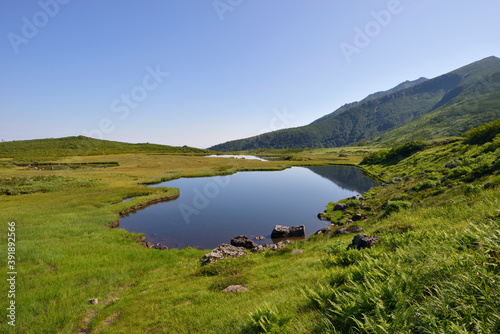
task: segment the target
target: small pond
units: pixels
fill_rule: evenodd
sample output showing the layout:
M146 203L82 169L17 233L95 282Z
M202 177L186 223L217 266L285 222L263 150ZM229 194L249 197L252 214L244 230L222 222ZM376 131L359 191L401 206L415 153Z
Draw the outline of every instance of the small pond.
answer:
M326 226L330 223L318 220L317 214L325 209L328 202L334 202L347 197L363 193L378 184L367 177L358 168L338 166L325 167L294 167L282 171L266 172L242 172L226 176L195 178L183 178L154 185L180 188L180 197L174 201L158 203L123 217L120 223L120 227L134 233L145 233L148 241L165 245L171 248L182 248L189 246L204 249L214 248L221 243L229 243L232 237L240 235L251 237L264 236L265 240L255 241L260 244L272 243L270 235L275 225L305 225L307 236Z
M210 155L204 157L211 158L231 158L240 159L255 160L266 161L266 160L257 156L247 155Z

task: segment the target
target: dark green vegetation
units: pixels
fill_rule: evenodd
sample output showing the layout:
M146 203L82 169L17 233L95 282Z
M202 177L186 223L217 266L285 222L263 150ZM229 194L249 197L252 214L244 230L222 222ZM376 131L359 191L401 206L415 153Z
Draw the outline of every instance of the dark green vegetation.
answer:
M500 59L492 56L433 79L420 82L406 88L384 92L373 95L362 101L348 104L308 125L296 128L280 130L245 139L233 141L213 146L211 149L222 151L233 151L266 148L283 149L333 147L344 146L360 142L392 146L397 143L413 140L438 138L457 135L483 123L495 120L500 117Z
M191 154L200 153L206 154L210 151L187 147L175 147L163 145L151 144L133 144L95 139L82 136L51 139L29 140L20 141L0 142L0 158L12 158L17 161L49 160L55 158L74 156L106 155L115 154L138 153L166 153L170 154L175 153Z
M16 195L36 193L42 193L66 190L74 188L90 187L99 182L96 180L92 180L79 178L50 175L50 176L19 177L17 177L0 179L0 195Z
M342 222L356 211L369 217L365 223L382 241L372 249L360 251L345 250L345 244L333 243L323 262L329 273L324 283L308 292L311 305L324 312L326 327L334 332L345 333L496 333L500 332L500 222L499 169L500 149L491 150L491 141L468 145L468 140L460 142L436 144L426 149L413 150L397 163L387 165L383 161L370 163L368 169L373 173L384 172L382 176L388 183L386 187L373 189L365 195L363 206L353 200L343 201L349 207L341 213L332 211L333 204L329 205L330 216ZM498 121L472 130L465 134L465 138L493 138L499 135ZM468 173L456 172L466 167ZM375 210L364 211L367 206Z
M359 212L364 218L350 225L330 226L333 231L356 224L364 229L363 233L379 236L380 242L369 249L346 249L355 234L337 234L312 236L306 241L296 241L280 251L267 251L203 266L198 259L207 252L195 249L167 250L146 249L136 242L141 236L106 227L118 219L118 213L159 198L178 195L177 189L147 188L140 184L145 181L173 178L181 176L213 175L241 170L282 169L293 164L328 163L323 154L299 152L312 160L289 162L280 160L267 162L179 155L154 155L148 154L78 157L82 162L119 161L116 167L40 171L21 167L6 166L0 170L1 180L55 175L67 178L84 179L91 183L89 187L56 189L50 192L0 196L0 221L16 221L18 284L16 294L17 325L14 329L1 322L0 332L43 333L381 333L498 333L500 328L500 192L498 126L496 122L473 130L454 140L409 143L384 152L382 159L367 161L360 167L386 184L366 192L361 199L341 200L347 207L342 211L333 211L334 203L328 203L327 212L334 224L343 223ZM243 284L249 291L236 294L224 294L219 291L231 284ZM133 194L144 195L127 202L116 202ZM1 298L0 308L6 310L8 300ZM99 298L99 304L88 305L89 298ZM0 243L3 255L7 246L5 237ZM4 262L0 268L4 272L8 271ZM295 247L304 253L291 252Z

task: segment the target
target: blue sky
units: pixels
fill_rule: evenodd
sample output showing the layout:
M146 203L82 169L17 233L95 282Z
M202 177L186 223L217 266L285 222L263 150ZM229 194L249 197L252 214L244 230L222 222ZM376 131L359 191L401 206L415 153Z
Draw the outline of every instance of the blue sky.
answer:
M414 80L422 76L431 78L492 55L500 57L500 2L496 0L473 1L429 0L338 1L314 0L216 0L110 1L43 0L39 1L3 1L0 5L0 74L0 106L1 118L0 139L11 140L60 137L87 134L101 139L206 147L229 140L252 136L268 130L305 125L346 103L358 100L373 92L388 89L406 80Z

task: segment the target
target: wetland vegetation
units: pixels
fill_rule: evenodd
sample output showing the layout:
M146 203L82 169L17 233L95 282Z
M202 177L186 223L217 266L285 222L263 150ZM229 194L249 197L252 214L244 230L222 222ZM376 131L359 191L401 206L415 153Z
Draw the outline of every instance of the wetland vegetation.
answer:
M274 150L268 154L292 155L298 159L266 161L218 158L207 159L197 152L129 152L97 155L50 153L50 139L35 160L47 163L89 163L118 162L113 168L87 164L79 168L39 169L16 165L22 158L4 153L0 171L2 191L0 215L2 222L16 222L18 283L16 293L17 327L13 329L2 323L1 332L38 333L124 333L164 332L181 333L256 333L263 332L286 333L358 332L369 333L496 333L500 331L500 289L498 284L500 260L499 130L497 122L471 131L461 137L379 152L373 148L360 153L359 147L282 152ZM223 175L252 170L281 170L293 166L357 165L384 185L365 192L362 197L323 204L333 224L329 235L315 235L275 251L269 250L202 266L199 259L208 251L194 248L161 250L142 247L143 236L107 226L120 218L120 213L159 199L178 196L178 189L145 186L152 183L186 177ZM379 237L380 242L368 249L346 249L354 235L337 232L357 214L364 218L349 224L363 228L363 233ZM249 288L246 292L223 294L221 290L236 283ZM87 304L90 298L98 298L99 304ZM0 307L7 309L6 299L1 299ZM334 210L335 204L342 204L343 210ZM2 249L7 249L3 238Z

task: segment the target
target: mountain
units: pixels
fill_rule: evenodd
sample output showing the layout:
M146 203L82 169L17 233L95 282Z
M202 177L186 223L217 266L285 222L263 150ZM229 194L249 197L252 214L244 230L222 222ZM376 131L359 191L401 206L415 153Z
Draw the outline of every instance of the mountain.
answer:
M421 83L429 79L422 77L418 79L413 81L406 81L389 90L372 93L362 100L358 102L358 101L351 103L346 104L333 112L318 119L312 122L311 124L315 124L339 114L340 113L362 103L387 95L394 93Z
M412 82L405 82L388 91L375 93L361 101L346 105L306 126L275 131L244 139L226 142L209 148L218 151L231 151L266 148L303 148L334 147L351 145L362 141L387 144L411 138L421 138L428 139L445 136L451 136L500 117L500 59L492 56L429 80L422 78Z

